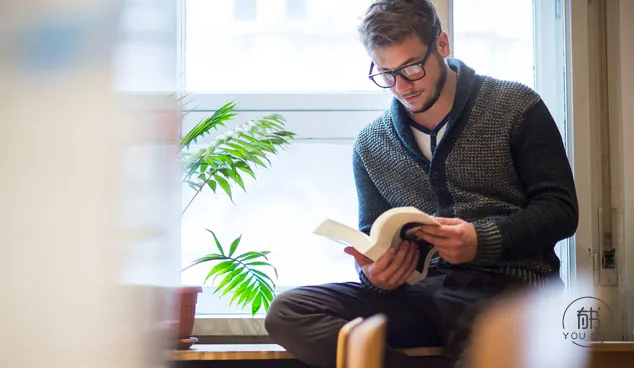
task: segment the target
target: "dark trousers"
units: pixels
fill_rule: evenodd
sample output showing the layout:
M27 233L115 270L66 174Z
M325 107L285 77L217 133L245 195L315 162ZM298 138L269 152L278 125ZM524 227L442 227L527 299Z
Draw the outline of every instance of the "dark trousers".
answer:
M403 354L391 348L425 346L444 346L449 365L455 365L460 359L466 345L473 321L480 311L496 297L519 290L527 286L516 279L474 270L458 268L433 270L425 280L415 285L405 285L388 295L382 296L366 289L358 283L335 283L316 286L299 287L285 292L277 296L271 305L265 321L265 326L272 340L286 349L301 361L315 367L334 367L336 362L336 348L339 329L347 322L359 316L366 318L377 313L384 313L388 319L387 336L386 367L410 367L414 363Z

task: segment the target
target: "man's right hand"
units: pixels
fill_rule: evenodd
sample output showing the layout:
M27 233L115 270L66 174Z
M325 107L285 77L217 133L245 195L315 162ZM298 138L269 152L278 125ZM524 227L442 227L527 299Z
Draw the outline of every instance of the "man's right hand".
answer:
M388 290L392 290L404 284L414 271L418 261L420 252L415 243L408 241L403 241L400 246L398 252L391 248L380 258L375 263L352 247L347 247L343 250L354 257L357 263L361 268L368 279L373 285L381 289Z

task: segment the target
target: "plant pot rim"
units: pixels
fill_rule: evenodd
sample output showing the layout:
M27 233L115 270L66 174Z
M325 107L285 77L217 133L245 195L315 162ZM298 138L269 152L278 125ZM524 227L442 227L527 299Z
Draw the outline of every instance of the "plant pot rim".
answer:
M200 286L192 286L184 285L179 287L178 288L180 293L183 294L201 293L202 291L202 287Z

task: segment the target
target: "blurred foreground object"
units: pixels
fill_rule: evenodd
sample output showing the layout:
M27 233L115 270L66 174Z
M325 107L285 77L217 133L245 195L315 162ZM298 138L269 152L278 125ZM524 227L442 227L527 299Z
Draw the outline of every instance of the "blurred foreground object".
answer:
M503 367L512 368L542 368L557 367L580 368L591 367L590 362L593 348L580 346L572 342L570 335L566 338L565 331L562 326L562 319L571 311L576 314L569 306L580 297L592 296L594 292L590 283L579 280L575 296L564 295L559 291L532 291L507 297L496 302L484 312L475 324L471 341L464 367L473 368Z
M0 326L0 367L94 368L161 367L169 352L165 347L174 317L174 298L170 288L179 284L178 216L180 205L179 167L176 159L178 123L174 91L176 70L171 68L176 50L176 4L172 1L35 1L5 0L0 7L0 123L0 154L2 177L0 188ZM145 53L152 63L137 57ZM142 33L156 36L139 38Z

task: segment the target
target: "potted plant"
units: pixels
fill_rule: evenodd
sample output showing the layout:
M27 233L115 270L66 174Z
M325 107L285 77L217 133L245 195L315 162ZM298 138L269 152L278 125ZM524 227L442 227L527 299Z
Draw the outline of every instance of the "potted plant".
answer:
M285 119L278 113L254 119L212 139L210 143L196 150L191 149L192 145L209 136L220 127L226 127L227 123L236 117L236 102L228 102L222 106L211 116L200 121L181 138L179 146L184 166L182 181L195 190L194 194L183 210L183 215L203 190L222 191L232 200L233 189L237 186L246 191L243 175L248 175L255 179L255 169L259 167L268 168L270 163L269 157L276 154L294 139L295 134L285 130ZM184 270L202 264L213 264L204 280L203 284L211 279L220 281L213 291L223 297L232 291L231 303L244 309L248 307L253 316L263 307L266 312L275 294L274 290L277 271L268 258L269 251L251 251L240 253L238 249L242 239L241 234L228 245L222 245L214 231L208 229L213 251L192 261ZM179 332L180 348L189 348L195 341L191 336L195 314L197 294L203 290L199 287L182 287L180 291L180 307Z

